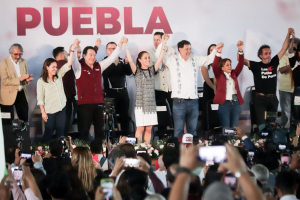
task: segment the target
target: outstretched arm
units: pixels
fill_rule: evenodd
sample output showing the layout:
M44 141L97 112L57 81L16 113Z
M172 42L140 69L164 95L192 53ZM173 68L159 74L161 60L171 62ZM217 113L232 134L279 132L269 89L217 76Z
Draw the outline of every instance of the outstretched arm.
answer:
M239 58L239 62L235 70L236 75L238 76L241 72L243 68L244 62L244 58L243 47L243 43L242 41L238 41L237 45L238 49Z
M282 48L278 54L277 54L279 58L279 60L282 58L287 49L288 49L290 36L294 30L293 28L289 28L288 31L287 35L283 44Z
M163 39L162 42L162 46L159 57L154 66L155 70L156 71L157 71L163 60L165 51L165 45L168 40L170 36L167 34L165 34L162 39Z
M132 59L128 46L128 39L124 41L126 49L126 54L128 62L129 63L133 74L137 73L136 72L137 67L136 66Z

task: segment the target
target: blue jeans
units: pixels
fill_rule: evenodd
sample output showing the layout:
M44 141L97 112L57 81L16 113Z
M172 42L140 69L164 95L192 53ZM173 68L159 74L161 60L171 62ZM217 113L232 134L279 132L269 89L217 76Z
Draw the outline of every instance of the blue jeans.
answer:
M225 102L223 105L219 105L218 113L219 117L222 127L234 127L238 125L238 123L241 111L241 107L238 101L232 101L234 102L226 101Z
M291 113L292 95L293 93L282 91L279 90L279 99L281 110L281 114L282 126L287 129L291 128L290 127L290 119Z
M197 135L196 131L199 113L199 106L198 99L187 99L189 100L183 99L173 98L173 109L174 129L174 135L175 137L179 137L184 134L184 126L186 122L187 132L193 135Z
M47 114L48 118L47 122L45 122L45 130L44 135L42 141L44 143L48 143L51 141L53 134L54 130L56 130L56 138L61 137L59 136L64 136L65 123L66 117L66 109L64 106L63 110L52 114Z

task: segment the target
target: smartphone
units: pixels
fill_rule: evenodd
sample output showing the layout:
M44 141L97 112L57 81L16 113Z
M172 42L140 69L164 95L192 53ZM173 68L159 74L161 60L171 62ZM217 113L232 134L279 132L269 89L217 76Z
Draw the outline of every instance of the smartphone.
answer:
M236 190L237 185L237 181L236 177L232 174L226 174L225 178L224 179L224 183L229 186L230 186L231 190L234 191Z
M252 161L255 153L253 152L255 151L249 151L248 154L249 159Z
M269 133L265 131L263 131L262 130L261 135L262 138L270 136L269 135Z
M227 127L223 128L223 135L236 135L236 129L231 127Z
M127 137L126 140L127 143L135 144L137 140L135 137Z
M288 170L289 168L289 158L288 154L282 154L281 157L281 170Z
M22 185L22 181L21 181L23 174L23 172L22 167L16 166L17 167L13 167L11 168L12 172L13 175L15 180L16 180L17 184L18 185Z
M99 161L98 154L92 154L92 156L94 163L97 163Z
M109 178L105 178L101 179L100 185L101 185L103 193L106 193L105 198L105 200L113 200L113 190L114 180Z
M32 159L32 153L26 153L22 152L20 155L21 158L24 158L30 160L28 159Z
M175 144L173 143L167 143L167 147L175 147Z
M148 152L144 149L138 149L136 150L137 154L143 153L147 153Z
M226 148L223 144L222 146L214 146L200 147L199 149L198 156L198 160L201 162L212 161L215 163L220 163L225 161L226 159Z
M125 162L124 166L127 167L138 167L139 165L140 160L139 159L129 158L125 158L124 160Z
M280 144L278 146L279 150L286 150L286 145Z

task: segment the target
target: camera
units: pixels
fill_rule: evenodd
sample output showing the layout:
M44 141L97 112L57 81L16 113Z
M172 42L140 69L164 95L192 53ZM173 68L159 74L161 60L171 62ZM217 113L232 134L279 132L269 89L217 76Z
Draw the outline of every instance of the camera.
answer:
M104 111L106 114L110 114L112 115L116 114L115 105L115 99L113 98L105 97L104 100Z
M13 121L12 119L12 124L13 132L20 132L27 131L27 127L29 124L28 122L24 122L23 120L18 119L14 119Z

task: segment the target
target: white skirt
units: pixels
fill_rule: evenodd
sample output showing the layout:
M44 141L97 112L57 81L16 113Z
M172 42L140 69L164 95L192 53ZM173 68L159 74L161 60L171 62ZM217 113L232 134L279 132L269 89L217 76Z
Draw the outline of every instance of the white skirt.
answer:
M157 125L158 124L157 117L157 113L155 112L156 113L147 114L143 113L143 112L142 108L136 108L135 106L135 113L136 127L143 126Z

